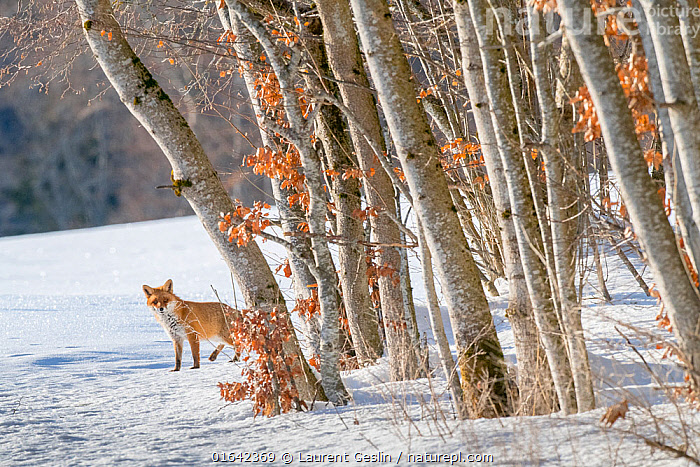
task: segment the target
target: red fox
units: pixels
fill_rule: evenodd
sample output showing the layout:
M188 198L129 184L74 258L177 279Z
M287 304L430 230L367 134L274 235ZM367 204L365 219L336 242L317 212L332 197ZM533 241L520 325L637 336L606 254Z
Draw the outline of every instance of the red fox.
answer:
M173 341L176 357L175 367L172 371L179 371L181 367L183 344L185 337L189 342L194 362L192 369L200 368L200 354L199 343L200 339L221 342L209 357L209 361L214 361L227 343L236 349L229 330L230 322L240 316L240 312L224 304L213 302L202 303L185 301L173 294L173 282L169 279L162 286L153 288L147 285L143 285L143 290L147 299L147 305L153 312L156 318ZM239 356L237 350L235 359Z

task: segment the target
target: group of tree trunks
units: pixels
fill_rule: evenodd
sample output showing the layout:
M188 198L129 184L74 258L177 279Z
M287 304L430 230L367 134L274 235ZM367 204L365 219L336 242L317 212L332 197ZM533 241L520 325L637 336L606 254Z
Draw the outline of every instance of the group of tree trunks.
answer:
M224 50L208 72L224 67L240 72L263 148L285 159L304 181L296 186L280 173L270 175L289 263L297 302L317 299L320 315L305 318L309 353L320 361L318 374L310 369L295 333L283 346L300 370L292 374L301 399L327 399L340 406L350 399L340 376L344 342L350 342L357 365L371 365L387 350L393 381L413 379L429 372L411 298L406 249L417 248L433 334L458 417L493 417L511 414L577 413L596 407L581 315L581 259L590 251L601 271L597 237L607 238L634 271L618 243L623 232L638 239L678 345L675 352L688 374L691 393L700 384L700 306L696 269L700 251L700 136L699 125L700 61L687 17L654 15L655 8L671 1L637 2L633 14L609 13L601 32L590 0L539 1L522 5L514 1L458 0L425 3L418 0L319 0L315 2L221 0L209 25L217 30ZM107 78L129 110L156 141L172 165L174 183L193 208L242 289L246 307L289 314L274 275L255 241L233 243L220 229L221 215L237 211L188 123L128 43L110 0L76 0L83 34ZM518 368L515 378L508 372L482 283L492 292L496 277L508 280L509 298L506 316L513 330ZM601 194L609 190L608 162L622 198L616 202L591 194L590 166L597 167ZM454 360L442 322L436 279L449 317L456 351ZM662 149L666 201L660 197L655 148L648 158L649 146ZM511 23L520 7L526 7L526 32L517 36ZM411 229L401 217L402 202L416 217ZM600 290L608 300L603 276L598 274ZM328 246L337 242L337 266ZM668 205L675 207L674 225L669 222ZM308 202L294 204L288 200L301 195ZM243 214L231 223L247 225ZM686 34L664 33L674 28Z

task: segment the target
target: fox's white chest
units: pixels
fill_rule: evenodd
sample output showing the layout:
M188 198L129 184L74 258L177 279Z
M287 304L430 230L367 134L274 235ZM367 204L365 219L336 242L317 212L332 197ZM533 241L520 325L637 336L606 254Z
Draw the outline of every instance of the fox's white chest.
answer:
M186 335L186 330L184 325L178 318L174 311L175 309L175 304L171 303L161 312L159 308L151 307L157 319L173 341L181 341L185 339Z

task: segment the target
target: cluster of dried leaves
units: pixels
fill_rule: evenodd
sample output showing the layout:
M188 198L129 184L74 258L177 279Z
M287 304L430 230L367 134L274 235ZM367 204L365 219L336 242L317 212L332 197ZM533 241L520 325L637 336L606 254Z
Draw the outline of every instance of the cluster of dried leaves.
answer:
M270 206L263 202L257 201L252 208L245 207L239 200L235 200L236 210L231 213L220 213L219 230L227 235L228 241L233 243L234 241L239 246L245 246L265 229L271 225L271 221L268 219Z
M243 382L219 383L222 399L232 402L248 399L253 402L255 415L273 416L279 413L285 413L293 409L300 410L307 406L300 398L293 377L302 373L299 360L286 355L283 348L283 343L290 339L292 331L289 327L289 320L285 313L276 308L269 312L260 309L248 310L241 310L241 317L231 323L231 333L238 347L245 355L242 359L245 364L242 374L245 379Z

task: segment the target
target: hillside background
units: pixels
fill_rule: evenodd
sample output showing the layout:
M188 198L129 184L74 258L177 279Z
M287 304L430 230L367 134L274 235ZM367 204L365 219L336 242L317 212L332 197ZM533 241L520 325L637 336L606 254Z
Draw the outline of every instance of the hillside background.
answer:
M155 190L156 186L170 184L170 165L158 147L120 101L115 91L106 85L104 75L88 53L73 58L68 81L42 76L37 68L17 78L10 86L0 86L0 174L0 236L15 235L181 216L193 213L184 198L178 198L169 190ZM244 137L231 131L231 124L251 135L251 142L257 145L256 134L246 114L247 106L240 106L223 117L206 115L194 110L194 98L190 93L178 104L196 133L230 194L248 203L258 199L266 199L267 184L241 165L242 158L254 151ZM190 79L187 70L174 65L156 78L177 103ZM0 16L11 16L18 6L1 2ZM0 51L9 51L13 46L11 39L0 34ZM50 81L47 88L40 85ZM3 60L0 52L0 68Z

